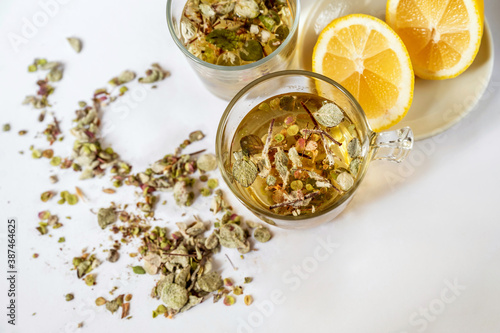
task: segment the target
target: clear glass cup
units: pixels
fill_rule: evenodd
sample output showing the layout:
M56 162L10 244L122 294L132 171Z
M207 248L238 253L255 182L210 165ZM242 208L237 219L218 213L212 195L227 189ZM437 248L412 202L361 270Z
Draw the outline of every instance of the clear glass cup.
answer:
M270 73L287 69L292 62L297 41L300 12L300 0L288 0L294 20L288 36L278 48L274 52L258 61L250 64L239 66L221 66L208 63L198 58L189 52L184 46L180 39L180 31L179 24L183 11L186 0L167 0L167 7L166 11L168 27L174 41L187 58L189 63L198 75L209 91L215 95L223 99L229 100L235 96L237 92L251 82L258 78Z
M223 114L219 124L216 140L216 153L223 178L234 195L252 212L260 219L272 225L288 229L297 229L313 227L325 222L330 221L340 214L351 200L366 173L369 163L374 160L386 160L400 163L405 159L411 151L414 139L411 129L407 127L399 130L377 133L373 132L360 105L346 89L336 82L322 75L302 70L289 70L270 74L256 80L247 86L234 97ZM355 183L350 190L331 206L312 214L295 216L286 216L275 214L267 209L255 203L246 191L240 191L239 186L233 179L231 162L232 152L231 147L235 132L243 118L256 106L267 99L277 95L294 92L314 94L333 101L341 107L355 125L362 145L362 153L363 161L359 168Z

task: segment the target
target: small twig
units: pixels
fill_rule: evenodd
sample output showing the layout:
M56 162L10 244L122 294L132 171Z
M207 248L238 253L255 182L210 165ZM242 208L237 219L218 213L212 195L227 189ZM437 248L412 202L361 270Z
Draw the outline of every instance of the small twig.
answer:
M277 208L289 206L295 206L296 204L312 198L320 194L319 190L315 192L310 193L306 195L305 195L303 199L300 199L288 201L274 205L269 207L270 210Z
M309 109L307 107L303 101L300 102L302 106L306 111L310 117L313 122L315 126L315 128L319 127L319 126L316 120Z
M206 149L202 149L204 150L197 151L189 154L191 156L196 155L202 153L206 151Z
M239 269L237 268L233 265L233 264L231 260L227 254L225 254L226 257L235 271Z

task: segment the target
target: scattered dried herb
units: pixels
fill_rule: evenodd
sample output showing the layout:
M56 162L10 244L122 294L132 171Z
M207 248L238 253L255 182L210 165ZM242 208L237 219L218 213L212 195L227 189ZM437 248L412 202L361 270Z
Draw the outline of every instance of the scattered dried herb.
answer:
M76 53L80 53L82 48L82 44L80 39L71 37L70 36L67 40L69 44L73 49Z

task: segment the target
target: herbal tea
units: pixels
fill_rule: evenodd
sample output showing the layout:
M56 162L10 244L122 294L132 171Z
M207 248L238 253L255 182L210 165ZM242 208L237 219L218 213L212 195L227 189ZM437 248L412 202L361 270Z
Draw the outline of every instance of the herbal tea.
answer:
M181 33L180 39L188 51L200 59L209 63L225 66L239 66L255 62L267 56L277 49L288 36L293 19L291 10L286 0L188 0L184 8L183 15L180 23Z
M239 125L232 142L232 173L239 191L253 200L255 205L263 207L277 214L298 216L310 214L326 209L342 198L353 186L363 160L362 143L359 138L356 127L348 117L334 102L312 94L290 93L271 98L263 102L249 112Z

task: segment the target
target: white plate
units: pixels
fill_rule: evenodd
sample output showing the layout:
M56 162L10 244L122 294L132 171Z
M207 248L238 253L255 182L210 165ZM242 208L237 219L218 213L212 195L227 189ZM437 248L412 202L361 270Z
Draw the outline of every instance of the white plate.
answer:
M493 52L493 42L487 22L485 22L485 29L480 50L474 62L466 72L454 79L438 81L423 80L416 77L413 103L406 117L393 128L399 128L407 126L411 127L417 140L425 139L438 134L448 129L457 123L475 108L485 91L492 75L494 59ZM329 24L335 18L354 13L362 13L372 15L381 19L385 19L386 0L317 0L306 4L303 13L297 49L299 50L297 55L298 67L307 70L311 70L312 52L318 36L325 26Z

